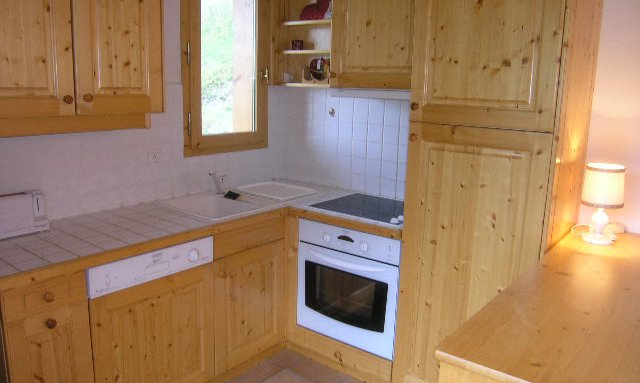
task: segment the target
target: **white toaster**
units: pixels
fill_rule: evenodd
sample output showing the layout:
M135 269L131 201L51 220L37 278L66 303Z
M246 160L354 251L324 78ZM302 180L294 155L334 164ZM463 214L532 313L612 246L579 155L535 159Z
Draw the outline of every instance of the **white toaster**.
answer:
M46 214L46 209L44 195L40 190L34 190L0 196L0 239L11 237L42 231L49 229L49 223Z

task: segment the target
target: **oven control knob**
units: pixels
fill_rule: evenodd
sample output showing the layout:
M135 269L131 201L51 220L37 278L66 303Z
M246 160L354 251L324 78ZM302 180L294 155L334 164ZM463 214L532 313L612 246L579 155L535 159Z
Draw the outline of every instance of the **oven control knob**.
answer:
M187 256L188 261L192 263L198 261L199 257L199 252L198 250L194 248L195 249L190 250Z
M360 245L360 250L363 252L367 252L368 250L368 244L364 242L363 241Z
M323 235L323 241L327 243L331 242L331 236L332 235L324 233L326 234Z

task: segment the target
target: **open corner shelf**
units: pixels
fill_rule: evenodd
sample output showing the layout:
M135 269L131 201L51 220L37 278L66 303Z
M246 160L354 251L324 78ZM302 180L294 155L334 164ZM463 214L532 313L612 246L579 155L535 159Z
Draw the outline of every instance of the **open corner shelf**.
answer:
M332 21L330 20L332 19L322 19L318 20L291 20L285 21L281 24L286 27L307 26L330 26Z
M282 53L286 55L330 55L331 51L328 49L314 49L312 50L283 50Z

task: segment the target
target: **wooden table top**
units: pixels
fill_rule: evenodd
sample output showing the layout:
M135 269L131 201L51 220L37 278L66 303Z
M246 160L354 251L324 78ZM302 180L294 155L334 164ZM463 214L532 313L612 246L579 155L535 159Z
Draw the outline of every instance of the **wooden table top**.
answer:
M439 346L436 355L440 361L503 382L597 382L640 383L640 235L624 234L611 246L596 246L585 243L578 237L569 235L549 252L540 265L520 278L493 300Z

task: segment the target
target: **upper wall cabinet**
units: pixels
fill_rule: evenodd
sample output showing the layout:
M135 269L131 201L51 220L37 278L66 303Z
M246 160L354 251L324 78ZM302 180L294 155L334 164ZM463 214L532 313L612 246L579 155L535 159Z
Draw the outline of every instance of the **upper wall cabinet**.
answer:
M2 22L0 29L0 118L36 116L58 116L75 114L72 37L71 14L70 0L55 1L41 0L5 0L0 3L0 18Z
M160 0L84 0L74 2L74 28L75 62L77 83L76 92L78 114L121 114L147 112L161 112L163 107L162 36L162 5Z
M332 2L321 0L316 3L311 0L279 0L274 2L273 75L272 80L275 85L344 88L376 88L409 89L411 80L413 16L414 0L333 0ZM330 6L331 19L307 20L299 19L304 8L317 6L321 13L325 6ZM322 74L312 73L310 65L312 60L319 58L330 60L330 69ZM302 46L294 46L293 40L302 41Z
M413 62L411 120L436 123L494 127L547 132L553 132L563 32L564 1L532 0L513 1L481 0L415 0L415 29L413 45L415 53Z
M162 16L162 0L6 0L0 2L0 16L3 20L0 29L0 137L139 127L145 127L147 123L144 113L163 111Z
M333 5L331 87L382 88L409 89L411 82L411 70L413 19L414 0L391 1L385 0L334 0Z

